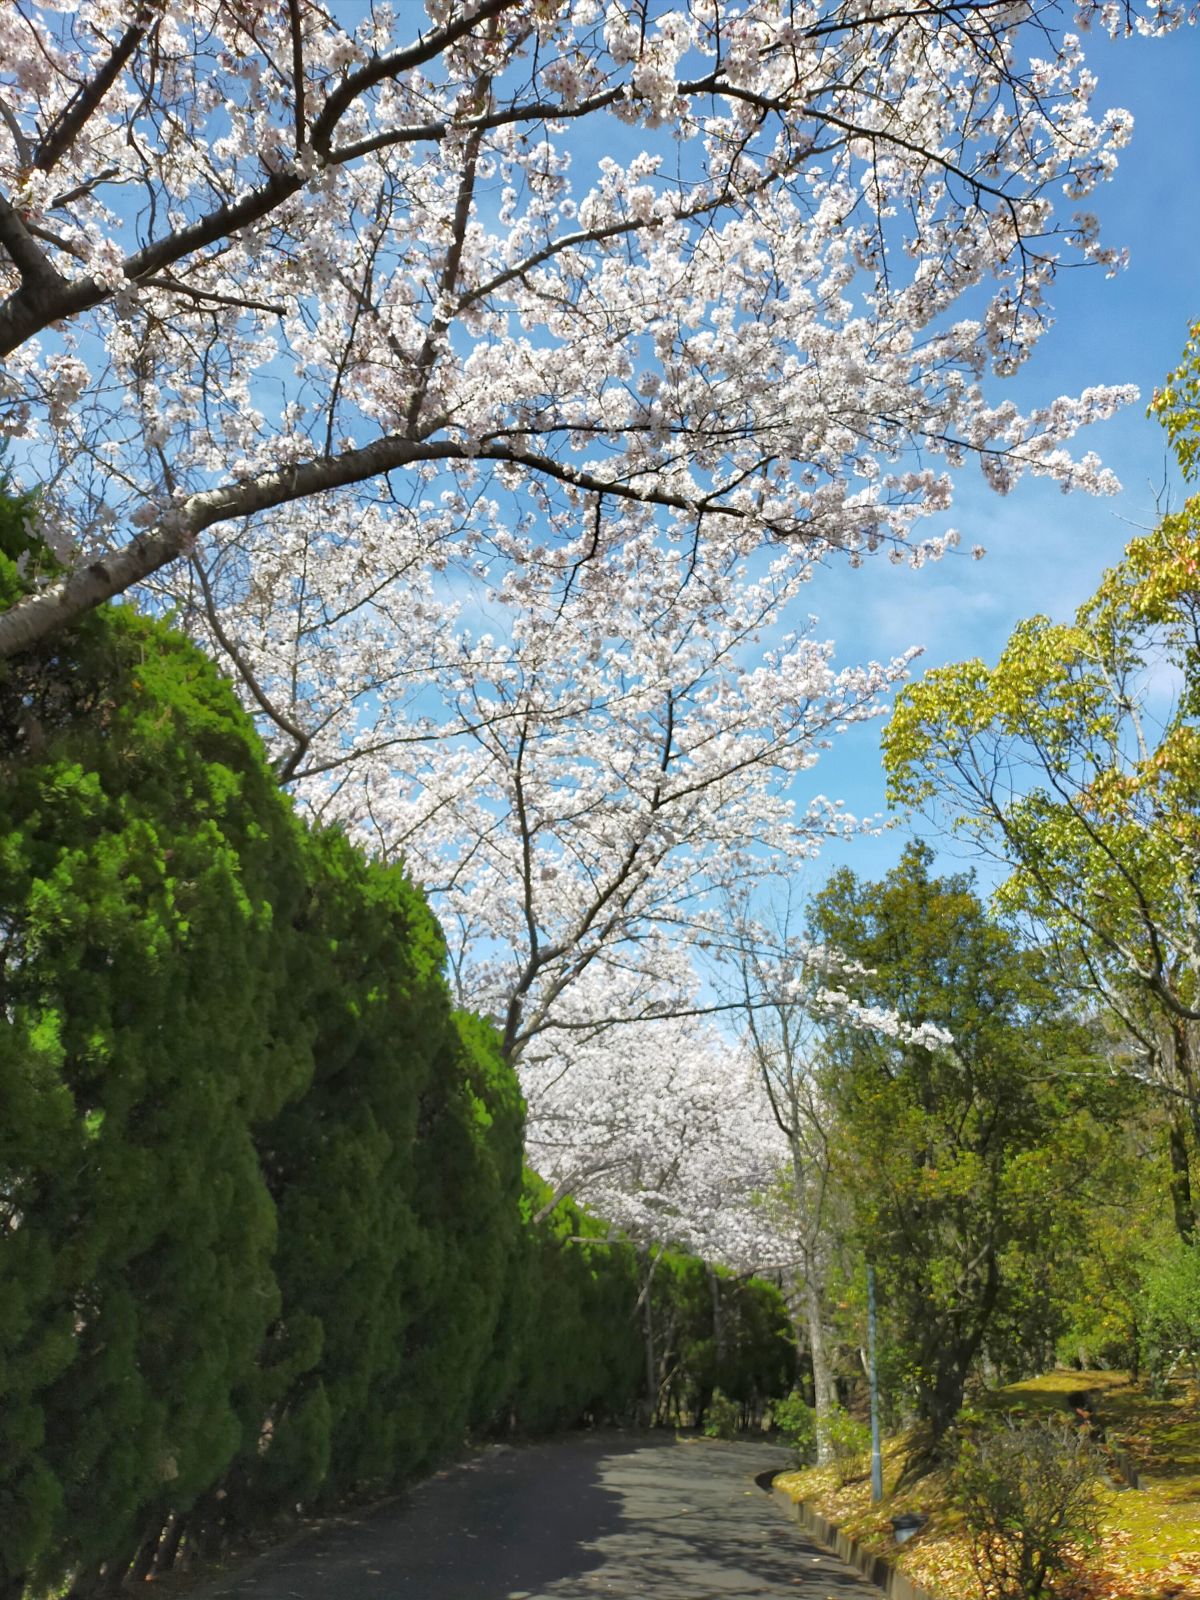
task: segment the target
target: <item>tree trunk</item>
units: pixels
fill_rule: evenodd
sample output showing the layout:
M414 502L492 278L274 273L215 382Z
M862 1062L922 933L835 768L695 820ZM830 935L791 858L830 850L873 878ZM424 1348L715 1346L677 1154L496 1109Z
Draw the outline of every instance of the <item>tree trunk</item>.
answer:
M978 1340L958 1341L938 1363L934 1382L925 1388L921 1398L922 1418L929 1424L934 1445L940 1441L953 1423L962 1405L966 1381Z
M646 1388L645 1407L647 1424L653 1427L657 1403L657 1368L651 1299L648 1293L643 1304L643 1331L645 1351L645 1376Z
M134 1558L129 1576L133 1583L142 1583L147 1579L153 1569L162 1534L162 1525L160 1522L154 1530L143 1542Z
M711 1300L715 1359L718 1364L723 1363L725 1355L725 1330L722 1308L720 1284L715 1269L710 1265L706 1268L709 1281Z
M182 1540L187 1528L188 1520L187 1515L176 1513L170 1526L159 1547L155 1562L155 1573L169 1572L174 1566Z
M657 1341L659 1347L655 1391L655 1421L666 1426L670 1413L670 1402L675 1390L675 1379L680 1369L676 1342L678 1330L678 1317L673 1309L664 1329L660 1330Z
M1186 1125L1181 1115L1173 1114L1169 1126L1168 1137L1171 1173L1170 1187L1175 1227L1181 1239L1186 1243L1191 1243L1195 1229L1195 1216L1190 1178L1190 1167Z
M98 1592L103 1596L110 1597L122 1595L136 1551L106 1562L103 1579Z
M805 1279L804 1293L806 1326L812 1369L817 1442L817 1460L819 1465L827 1464L832 1456L829 1434L829 1421L837 1405L837 1393L829 1355L821 1290L811 1271Z
M643 1258L647 1265L645 1279L641 1294L641 1307L645 1368L645 1393L644 1410L646 1425L653 1426L657 1405L657 1365L652 1302L652 1281L658 1257L651 1260L647 1251Z
M67 1600L88 1600L100 1590L103 1576L101 1566L83 1568L76 1572L67 1596Z
M1200 1086L1198 1082L1198 1068L1197 1053L1200 1042L1197 1033L1197 1023L1174 1018L1171 1025L1175 1071L1186 1097L1187 1118L1179 1111L1177 1118L1181 1128L1190 1123L1194 1147L1200 1150Z

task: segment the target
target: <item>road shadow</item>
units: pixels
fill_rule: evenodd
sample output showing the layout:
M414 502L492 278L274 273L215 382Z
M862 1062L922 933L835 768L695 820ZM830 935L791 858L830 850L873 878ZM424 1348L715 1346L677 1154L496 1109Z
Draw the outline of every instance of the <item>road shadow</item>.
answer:
M769 1448L698 1441L654 1460L639 1454L609 1464L601 1481L621 1489L626 1506L637 1509L629 1527L598 1543L606 1558L603 1574L611 1594L646 1597L656 1600L711 1600L727 1596L789 1596L817 1600L879 1600L879 1591L805 1536L759 1485L785 1467ZM549 1593L564 1600L575 1591L550 1589Z
M205 1587L194 1600L580 1600L606 1594L620 1600L716 1600L738 1595L799 1600L879 1600L879 1592L804 1537L754 1481L783 1465L770 1447L704 1441L678 1442L670 1436L583 1435L549 1444L494 1451L426 1481L401 1501L327 1525L242 1573Z
M538 1594L564 1581L577 1582L603 1563L594 1541L616 1534L624 1521L621 1494L600 1483L601 1463L617 1455L648 1448L646 1440L585 1436L554 1444L486 1451L478 1459L435 1474L402 1498L368 1512L340 1516L285 1548L197 1592L193 1600L384 1600L456 1600L468 1596L486 1600L507 1600L511 1594Z

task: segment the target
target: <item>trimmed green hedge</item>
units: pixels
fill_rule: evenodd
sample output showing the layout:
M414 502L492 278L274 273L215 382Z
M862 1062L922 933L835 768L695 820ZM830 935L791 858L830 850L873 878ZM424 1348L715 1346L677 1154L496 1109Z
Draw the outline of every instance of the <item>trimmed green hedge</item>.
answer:
M202 1549L298 1504L334 1503L412 1479L476 1430L542 1430L634 1416L646 1383L640 1300L644 1262L567 1201L535 1222L549 1195L521 1166L522 1101L488 1024L451 1009L439 927L403 871L369 862L339 834L302 827L274 779L252 725L211 663L178 634L122 605L91 616L66 644L6 668L0 682L0 1581L3 1600L70 1581L77 1595L171 1562L182 1540ZM746 1400L789 1385L782 1304L767 1286L713 1285L703 1263L665 1256L651 1284L668 1410L701 1412L713 1385ZM14 558L29 545L22 503L0 497L0 606L22 586Z
M65 656L47 655L9 671L0 690L4 767L0 797L0 1274L0 1352L6 1437L0 1445L0 1585L12 1590L28 1572L44 1583L132 1554L154 1508L187 1503L228 1466L244 1433L236 1396L280 1310L273 1265L277 1223L252 1132L304 1089L312 1067L306 1024L287 1003L292 924L304 900L304 844L231 690L187 641L121 607L90 619ZM8 557L0 557L0 597L17 586ZM0 549L14 543L12 503Z

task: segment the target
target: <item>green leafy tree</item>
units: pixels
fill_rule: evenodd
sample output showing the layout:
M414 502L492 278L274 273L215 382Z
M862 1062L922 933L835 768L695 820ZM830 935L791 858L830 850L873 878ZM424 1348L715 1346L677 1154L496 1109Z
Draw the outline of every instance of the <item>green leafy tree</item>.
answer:
M883 743L893 800L904 804L946 807L954 827L1011 869L1000 896L1009 909L1033 919L1058 949L1063 974L1120 1019L1129 1043L1128 1070L1154 1086L1167 1113L1176 1225L1181 1237L1191 1237L1197 1219L1191 1165L1200 1146L1200 582L1200 496L1194 496L1149 534L1134 541L1070 624L1038 616L1019 625L994 668L977 659L934 670L901 695ZM1194 336L1183 364L1154 402L1186 477L1196 472L1200 417L1196 402L1200 348Z
M1160 1392L1166 1380L1182 1366L1194 1380L1200 1376L1200 1246L1175 1239L1145 1268L1141 1292L1141 1312L1147 1362L1152 1382Z
M882 882L862 882L846 869L834 875L811 907L814 933L849 959L844 986L858 1006L878 1006L899 1019L899 1031L865 1030L860 1021L828 1029L829 1084L843 1182L854 1203L858 1239L878 1269L881 1304L917 1410L935 1444L954 1421L969 1373L989 1347L1016 1366L1031 1353L1014 1342L1039 1274L1069 1254L1102 1129L1087 1107L1093 1096L1089 1035L1061 1007L1047 958L986 914L969 876L933 877L929 849L914 843ZM916 1030L929 1023L950 1037L948 1046L924 1044ZM1040 1318L1053 1317L1054 1306L1041 1301Z
M734 1409L739 1427L760 1416L767 1402L790 1388L795 1364L794 1340L782 1294L759 1278L743 1279L692 1256L664 1251L647 1288L653 1300L653 1325L656 1330L656 1418L663 1423L673 1418L677 1423L705 1418L717 1394Z
M1058 1338L1058 1364L1130 1370L1135 1381L1148 1354L1143 1287L1148 1270L1170 1250L1174 1234L1168 1201L1170 1171L1162 1146L1159 1114L1154 1107L1130 1105L1110 1135L1110 1150L1102 1182L1097 1183L1083 1217L1084 1237L1071 1274L1060 1285L1065 1324Z
M1193 482L1200 474L1200 320L1192 325L1181 363L1168 376L1166 381L1156 392L1148 411L1162 423L1184 478Z

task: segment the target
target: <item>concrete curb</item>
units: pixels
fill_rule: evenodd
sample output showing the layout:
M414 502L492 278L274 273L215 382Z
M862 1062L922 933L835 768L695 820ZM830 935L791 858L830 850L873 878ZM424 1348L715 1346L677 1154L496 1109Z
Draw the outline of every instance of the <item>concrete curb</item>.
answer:
M782 1487L773 1487L771 1493L807 1533L836 1554L892 1600L942 1600L929 1591L917 1585L883 1556L867 1550L805 1502L796 1500Z

